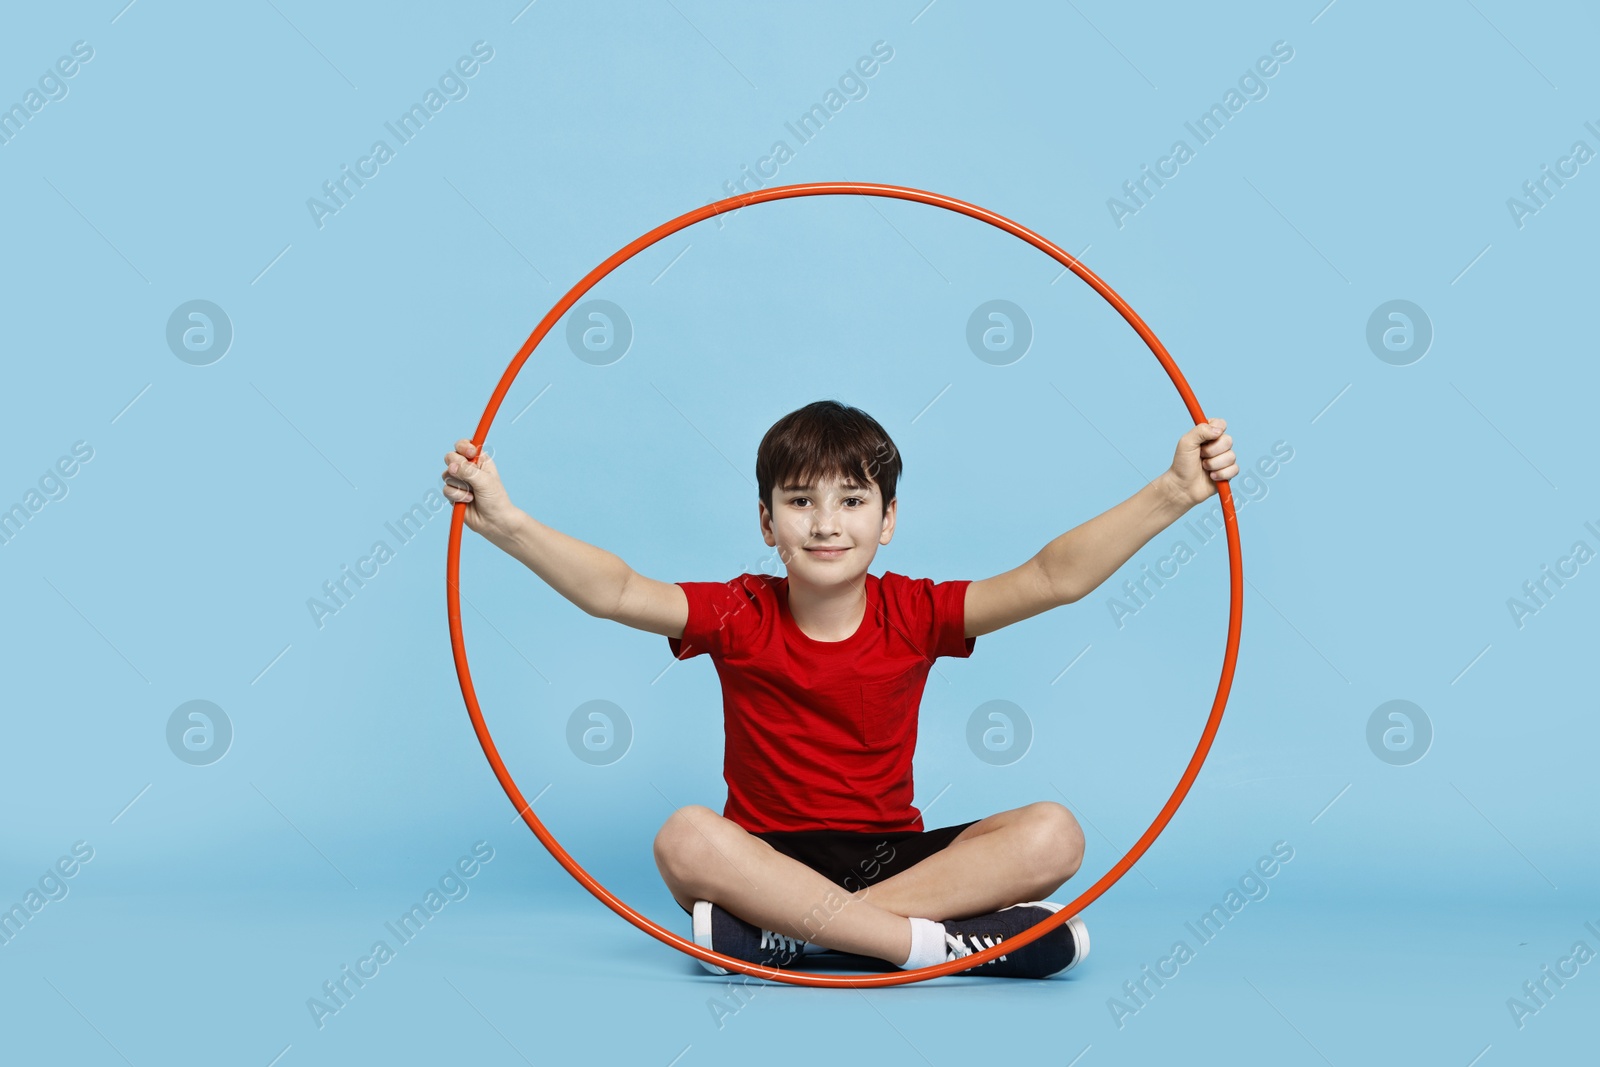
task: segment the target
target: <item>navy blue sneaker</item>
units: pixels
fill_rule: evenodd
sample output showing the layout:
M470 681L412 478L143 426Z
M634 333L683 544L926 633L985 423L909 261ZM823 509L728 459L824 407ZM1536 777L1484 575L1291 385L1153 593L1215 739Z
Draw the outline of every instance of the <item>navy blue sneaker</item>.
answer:
M697 945L737 959L775 968L787 966L800 956L808 945L806 941L754 926L711 902L702 900L695 903L693 913L693 937ZM702 967L714 974L724 975L731 973L728 969L697 958Z
M983 964L955 973L985 976L1043 978L1070 970L1087 957L1090 947L1088 932L1081 918L1073 915L1068 921L1021 948ZM994 912L965 919L948 920L944 924L948 960L961 958L994 946L1036 925L1061 909L1062 904L1046 901L1019 903Z

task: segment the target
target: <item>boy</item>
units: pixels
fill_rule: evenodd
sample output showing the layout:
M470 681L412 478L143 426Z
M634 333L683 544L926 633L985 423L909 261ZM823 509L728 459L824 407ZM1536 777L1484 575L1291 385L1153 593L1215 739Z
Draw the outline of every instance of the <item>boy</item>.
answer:
M867 572L877 550L894 536L900 456L884 429L865 412L825 399L785 415L765 434L757 453L760 530L786 567L787 577L745 573L730 582L660 582L639 575L617 556L548 528L510 504L493 462L463 439L445 456L444 495L467 508L465 524L517 558L585 612L665 636L678 659L708 652L722 680L728 800L722 815L697 804L675 810L654 839L655 861L675 900L692 916L695 942L727 956L782 967L801 954L834 951L870 956L910 970L969 955L1027 930L1063 906L1043 899L1078 871L1084 838L1068 808L1041 800L973 821L926 831L911 799L918 705L934 658L970 656L976 637L1087 596L1149 540L1239 472L1224 419L1197 425L1180 439L1170 468L1121 504L1056 538L1025 564L986 580L940 582ZM1077 916L1030 944L963 973L1042 978L1074 967L1090 950L1087 929Z

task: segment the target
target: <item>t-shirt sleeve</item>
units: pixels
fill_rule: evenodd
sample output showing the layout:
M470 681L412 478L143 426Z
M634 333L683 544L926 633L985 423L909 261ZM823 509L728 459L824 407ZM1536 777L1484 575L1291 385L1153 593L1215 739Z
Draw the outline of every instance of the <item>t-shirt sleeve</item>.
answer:
M952 580L932 584L932 598L934 610L933 637L934 657L969 658L974 649L976 638L967 638L964 634L965 616L964 601L970 580Z
M750 575L742 575L730 582L706 582L692 581L676 583L684 590L688 603L688 615L682 638L667 638L673 656L679 660L707 653L714 658L724 658L742 648L758 624L759 604L754 586L749 584Z
M879 582L891 613L891 625L902 629L928 659L944 657L966 658L972 654L976 638L965 638L965 596L970 580L954 580L939 582L926 578L913 579L889 572Z

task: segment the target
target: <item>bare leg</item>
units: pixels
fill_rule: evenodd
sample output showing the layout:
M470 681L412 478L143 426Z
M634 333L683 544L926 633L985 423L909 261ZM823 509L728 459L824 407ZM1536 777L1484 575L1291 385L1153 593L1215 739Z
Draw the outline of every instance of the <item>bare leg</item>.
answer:
M1049 894L1076 871L1083 852L1083 837L1068 809L1047 800L993 815L967 828L949 846L899 874L851 893L707 808L694 804L674 812L655 839L657 866L679 904L690 909L696 900L712 900L747 922L829 948L901 963L911 954L909 915L938 921L975 915Z
M677 809L655 838L654 851L658 868L678 903L691 908L696 900L710 900L753 925L844 952L865 955L896 963L906 960L911 950L910 927L905 918L864 899L856 900L846 890L714 812L697 804Z
M870 899L877 907L898 914L942 921L987 913L1019 902L1045 899L1077 871L1084 853L1084 838L1077 822L1068 809L1054 802L1042 801L994 814L964 829L950 845L898 874L851 894L852 899Z

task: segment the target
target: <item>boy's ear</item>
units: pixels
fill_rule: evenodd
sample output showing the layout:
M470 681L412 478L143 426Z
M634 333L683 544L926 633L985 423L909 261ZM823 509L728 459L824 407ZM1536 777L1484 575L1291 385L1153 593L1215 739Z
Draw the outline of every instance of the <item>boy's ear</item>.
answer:
M758 528L762 531L764 542L770 546L775 546L775 534L771 527L771 517L765 500L758 500Z

